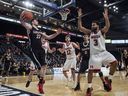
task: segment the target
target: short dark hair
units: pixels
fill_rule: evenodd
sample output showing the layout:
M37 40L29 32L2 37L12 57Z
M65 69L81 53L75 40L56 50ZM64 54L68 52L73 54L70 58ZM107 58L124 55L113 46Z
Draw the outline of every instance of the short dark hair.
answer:
M90 35L86 34L82 36L84 37L83 38L86 36L90 37L88 36Z
M97 23L95 24L100 25L98 20L94 20L94 21L91 22L93 23Z

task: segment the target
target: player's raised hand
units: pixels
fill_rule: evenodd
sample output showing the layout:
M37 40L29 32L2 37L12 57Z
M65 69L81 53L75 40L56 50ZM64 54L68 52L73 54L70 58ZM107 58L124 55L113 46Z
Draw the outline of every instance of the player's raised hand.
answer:
M108 10L109 9L105 8L103 14L104 18L108 18Z
M27 20L23 14L21 12L20 17L20 21L27 21Z
M60 28L57 29L57 34L58 34L62 33L62 29Z
M78 16L79 18L82 14L82 9L80 8L78 8Z

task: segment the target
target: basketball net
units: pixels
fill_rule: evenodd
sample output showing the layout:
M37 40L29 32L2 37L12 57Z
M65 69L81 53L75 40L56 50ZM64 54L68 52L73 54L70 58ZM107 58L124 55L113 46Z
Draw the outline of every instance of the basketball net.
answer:
M65 9L64 9L58 13L61 15L61 20L66 21L67 19L67 17L70 12L71 11L67 8Z

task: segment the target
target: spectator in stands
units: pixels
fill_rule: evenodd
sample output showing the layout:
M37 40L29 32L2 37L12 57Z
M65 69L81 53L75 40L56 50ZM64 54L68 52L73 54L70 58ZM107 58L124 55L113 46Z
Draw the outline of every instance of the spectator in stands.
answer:
M128 51L125 49L123 53L123 58L124 66L126 71L126 75L125 75L127 78L128 74Z
M13 54L11 53L11 49L9 47L3 57L4 62L4 66L2 75L4 76L8 76L9 74L10 68L13 61Z

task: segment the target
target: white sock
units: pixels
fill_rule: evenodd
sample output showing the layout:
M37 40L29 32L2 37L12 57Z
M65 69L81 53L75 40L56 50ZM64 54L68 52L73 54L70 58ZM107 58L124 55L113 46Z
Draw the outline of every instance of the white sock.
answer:
M109 77L108 78L112 80L113 76L114 75L109 75Z
M88 83L88 88L91 88L92 87L92 83Z

